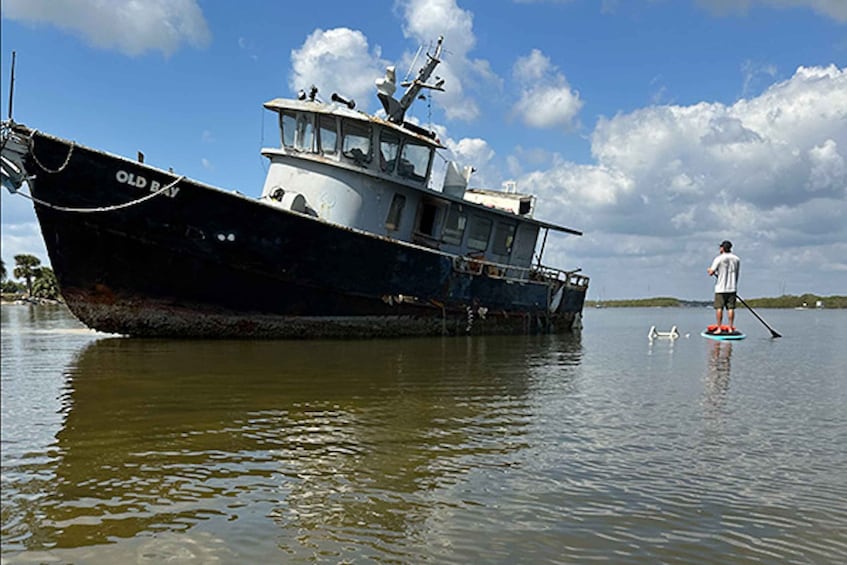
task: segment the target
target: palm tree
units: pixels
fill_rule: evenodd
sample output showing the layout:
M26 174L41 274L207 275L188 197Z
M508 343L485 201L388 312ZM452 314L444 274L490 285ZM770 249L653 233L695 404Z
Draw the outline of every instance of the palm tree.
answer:
M34 279L38 276L40 269L39 267L41 263L39 259L33 255L23 254L14 256L16 266L13 272L14 277L24 279L28 295L32 296L32 284Z
M60 293L57 279L52 269L48 267L41 267L39 271L38 275L33 284L32 288L33 296L53 300L59 298Z

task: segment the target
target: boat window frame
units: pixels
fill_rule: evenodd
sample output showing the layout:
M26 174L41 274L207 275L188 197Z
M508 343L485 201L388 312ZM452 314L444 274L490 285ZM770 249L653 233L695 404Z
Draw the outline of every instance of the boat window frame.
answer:
M303 152L314 153L316 145L315 113L311 112L307 112L284 109L279 112L280 117L279 122L282 145L285 149L297 152Z
M468 225L466 229L467 236L466 245L469 250L483 252L488 249L490 239L493 226L493 221L489 218L484 217L473 213L468 220ZM486 237L484 241L484 245L481 243L483 240L474 236L474 230L480 225L485 223L487 223L486 233Z
M341 151L344 156L358 166L365 167L372 159L372 146L373 128L371 124L357 120L349 119L341 119ZM361 146L348 147L347 143L349 138L355 138L366 143L366 151L362 150ZM360 130L355 134L354 130Z
M297 112L284 109L279 111L279 126L282 146L287 149L294 149L296 126L296 120ZM287 139L290 132L290 139ZM290 122L290 126L286 125Z
M450 205L445 215L441 239L444 244L461 246L464 235L468 225L468 217L460 205L455 203ZM451 219L455 219L456 227L451 227Z
M339 141L341 137L339 134L338 120L335 116L326 114L319 114L317 119L318 125L317 129L318 135L318 141L317 146L321 154L328 155L337 155L339 151ZM325 146L323 131L332 132L334 136L334 142L331 148ZM326 127L331 121L332 127Z
M397 176L414 182L423 183L428 179L433 159L434 149L429 145L424 142L407 137L404 138L396 169ZM421 148L420 156L426 154L426 163L424 164L422 159L417 158L413 160L409 159L410 155L406 151L412 148ZM420 165L424 165L422 171L418 170Z
M503 256L508 256L511 254L515 238L516 228L516 224L512 222L502 221L497 221L494 226L493 235L491 241L492 253ZM506 229L506 233L501 231L502 227Z
M380 157L378 165L380 171L387 174L391 174L394 170L398 161L398 157L400 153L402 140L400 135L396 132L381 127L379 134L379 153ZM385 154L387 150L389 154Z

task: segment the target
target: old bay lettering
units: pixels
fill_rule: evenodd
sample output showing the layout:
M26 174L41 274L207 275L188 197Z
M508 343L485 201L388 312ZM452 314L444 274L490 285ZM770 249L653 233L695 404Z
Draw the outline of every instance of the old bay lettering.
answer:
M136 187L142 189L149 187L149 192L157 192L162 189L163 185L159 182L154 180L148 182L148 179L143 176L128 172L120 169L116 174L116 180L121 183ZM175 198L179 191L179 187L173 186L164 191L164 195L171 198Z

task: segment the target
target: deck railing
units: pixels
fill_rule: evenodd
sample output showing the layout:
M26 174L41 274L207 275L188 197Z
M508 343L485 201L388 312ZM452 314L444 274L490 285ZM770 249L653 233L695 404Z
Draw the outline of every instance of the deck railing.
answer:
M453 268L456 272L473 276L485 276L509 281L520 282L534 281L547 283L557 281L576 287L588 287L589 277L579 274L580 269L567 271L539 265L540 266L523 267L487 261L480 258L465 256L453 256Z

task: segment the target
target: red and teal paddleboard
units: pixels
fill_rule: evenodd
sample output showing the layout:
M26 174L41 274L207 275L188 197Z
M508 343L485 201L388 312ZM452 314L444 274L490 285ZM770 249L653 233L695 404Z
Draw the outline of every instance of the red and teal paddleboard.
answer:
M718 326L710 326L700 334L705 338L722 341L727 340L740 340L745 339L746 335L742 332L736 329L732 329L727 326L722 326L720 332L716 332Z

